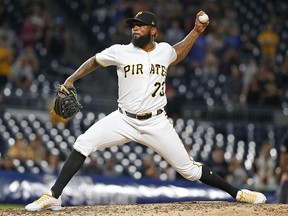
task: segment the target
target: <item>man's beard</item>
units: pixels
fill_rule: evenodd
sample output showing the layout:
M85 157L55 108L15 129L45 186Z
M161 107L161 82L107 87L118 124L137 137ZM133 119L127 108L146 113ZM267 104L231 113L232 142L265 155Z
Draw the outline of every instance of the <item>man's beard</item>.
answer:
M132 44L136 47L142 48L143 49L147 44L151 42L151 35L149 34L141 36L138 38L134 38L136 37L132 36Z

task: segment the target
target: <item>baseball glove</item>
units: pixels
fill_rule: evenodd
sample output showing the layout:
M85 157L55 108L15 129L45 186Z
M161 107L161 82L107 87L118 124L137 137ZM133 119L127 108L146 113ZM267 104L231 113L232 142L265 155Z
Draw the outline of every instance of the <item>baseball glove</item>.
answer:
M57 91L54 103L54 110L57 115L65 119L68 119L73 117L79 112L82 107L82 105L78 102L77 97L77 93L75 88L73 87L69 87L64 85L60 85L58 90Z

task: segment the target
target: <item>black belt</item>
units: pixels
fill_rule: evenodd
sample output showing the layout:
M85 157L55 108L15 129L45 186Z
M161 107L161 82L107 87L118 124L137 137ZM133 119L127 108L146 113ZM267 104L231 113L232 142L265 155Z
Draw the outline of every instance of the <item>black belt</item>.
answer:
M129 117L134 118L140 120L144 120L148 119L152 117L152 112L145 113L141 114L135 114L122 110L120 107L118 108L119 110L122 114L126 114ZM161 114L163 111L162 109L158 109L156 115L156 116Z

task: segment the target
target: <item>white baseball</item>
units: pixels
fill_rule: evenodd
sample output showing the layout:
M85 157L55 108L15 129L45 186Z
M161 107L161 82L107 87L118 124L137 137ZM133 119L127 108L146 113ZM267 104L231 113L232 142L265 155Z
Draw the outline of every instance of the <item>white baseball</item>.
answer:
M209 18L207 14L202 14L204 15L199 16L199 21L204 24L205 23L209 21Z

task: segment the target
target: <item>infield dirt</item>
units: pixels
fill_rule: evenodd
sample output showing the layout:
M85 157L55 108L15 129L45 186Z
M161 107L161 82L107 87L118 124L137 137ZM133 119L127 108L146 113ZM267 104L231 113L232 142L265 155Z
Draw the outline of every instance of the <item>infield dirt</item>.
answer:
M216 216L248 216L252 215L263 216L288 216L288 205L284 204L259 204L255 205L229 202L178 202L176 203L138 204L130 205L108 205L86 206L81 206L65 207L60 211L27 212L25 209L8 209L0 211L0 216L13 216L17 215L26 216L50 215L61 216L67 215L76 216L147 216Z

